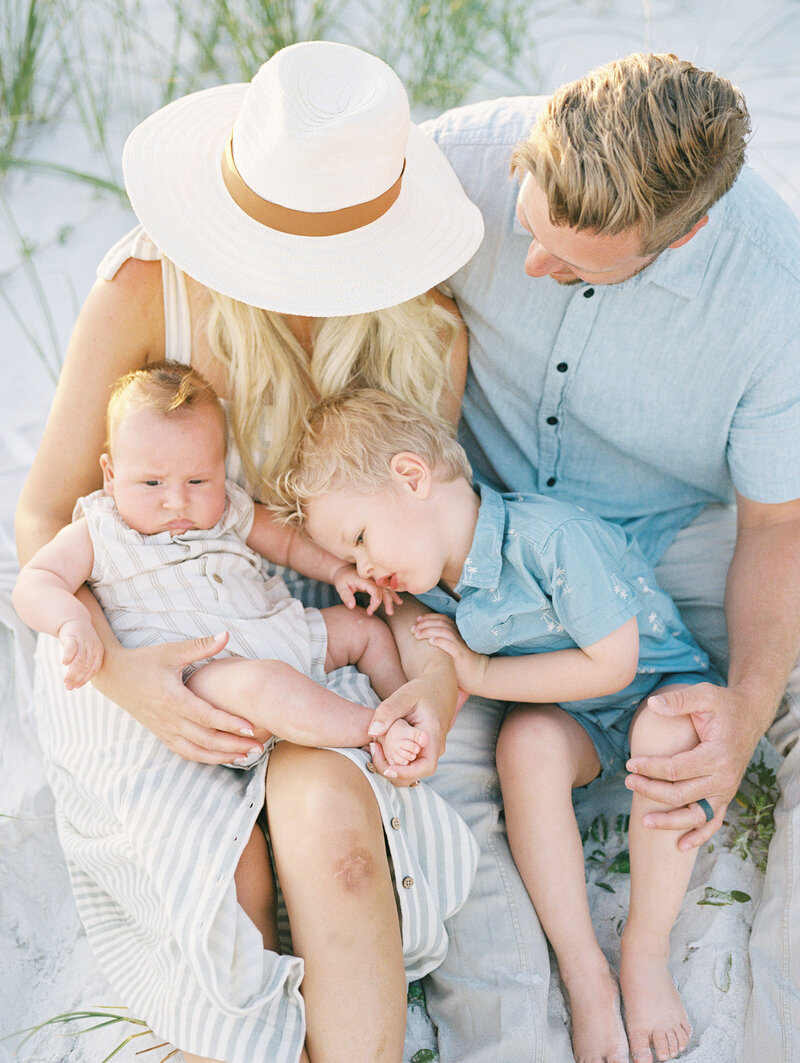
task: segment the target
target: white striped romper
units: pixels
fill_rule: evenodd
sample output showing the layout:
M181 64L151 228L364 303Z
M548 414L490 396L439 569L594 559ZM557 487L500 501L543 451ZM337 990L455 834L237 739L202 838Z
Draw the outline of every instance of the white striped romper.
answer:
M57 824L80 914L98 961L133 1015L144 1018L158 1034L189 1052L232 1063L297 1063L304 1041L304 1008L299 989L304 969L301 958L264 951L260 934L237 903L233 873L263 804L267 757L245 772L191 762L176 755L134 719L88 684L76 691L64 690L58 640L40 635L37 653L36 711L39 734L56 803ZM414 980L438 966L448 948L444 921L461 906L470 888L476 864L476 846L463 821L425 785L400 790L367 769L368 758L361 750L343 749L338 751L359 766L370 784L382 816L399 906L407 977ZM187 363L191 353L191 324L183 275L162 259L167 358ZM158 261L161 255L138 227L110 250L97 271L109 281L129 257ZM328 685L342 696L373 706L377 702L365 678L352 667L328 675ZM290 591L311 606L333 604L331 589L285 573ZM243 482L234 449L228 463L228 477Z

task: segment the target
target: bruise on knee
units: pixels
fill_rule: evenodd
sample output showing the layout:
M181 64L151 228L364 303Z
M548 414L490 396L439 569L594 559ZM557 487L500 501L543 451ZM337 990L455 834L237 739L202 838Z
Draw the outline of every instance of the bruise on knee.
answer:
M334 861L332 871L333 879L347 892L363 892L371 886L379 869L373 853L367 847L360 845L355 837L344 838L344 844L346 851L344 855Z

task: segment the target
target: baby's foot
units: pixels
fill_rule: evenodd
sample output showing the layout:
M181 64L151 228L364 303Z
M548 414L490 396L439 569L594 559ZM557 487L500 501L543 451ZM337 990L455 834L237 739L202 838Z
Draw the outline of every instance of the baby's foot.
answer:
M623 936L620 966L620 983L625 1009L625 1020L633 1063L652 1063L651 1044L659 1061L673 1059L685 1049L691 1037L692 1029L681 998L670 976L668 965L668 954L648 952L638 948Z
M387 761L392 765L407 765L413 762L417 757L425 743L425 733L413 727L405 720L399 719L393 723L380 741Z
M616 980L603 958L599 963L575 969L566 976L562 968L562 979L568 992L572 1023L572 1046L576 1063L629 1063L628 1044L620 1012L619 992Z

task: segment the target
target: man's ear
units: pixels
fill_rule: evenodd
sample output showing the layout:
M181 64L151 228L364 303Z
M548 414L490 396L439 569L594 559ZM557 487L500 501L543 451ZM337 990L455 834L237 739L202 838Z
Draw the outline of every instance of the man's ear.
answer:
M707 213L682 237L668 245L669 248L677 248L689 242L696 234L699 230L707 224L709 219Z
M393 481L397 487L410 493L418 499L427 499L430 493L432 481L432 476L430 468L423 458L411 452L400 452L393 457L390 463Z
M114 477L112 461L110 455L106 453L102 453L100 459L100 463L103 474L103 486L106 493L113 497L114 495Z

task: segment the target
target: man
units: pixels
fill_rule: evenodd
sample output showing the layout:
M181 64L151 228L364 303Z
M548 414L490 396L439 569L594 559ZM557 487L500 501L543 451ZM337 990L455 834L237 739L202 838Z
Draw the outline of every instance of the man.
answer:
M468 194L483 212L487 230L482 248L450 283L470 332L470 365L460 434L478 477L506 490L536 491L580 505L634 533L699 641L728 676L728 689L700 686L660 701L663 713L690 713L701 742L690 754L630 762L627 785L672 810L647 817L655 828L676 831L680 847L700 846L718 829L760 736L767 731L787 757L779 774L782 790L765 886L750 945L754 988L740 1063L796 1063L800 1054L800 889L793 888L800 814L800 669L793 670L800 646L800 226L786 206L752 172L741 170L749 121L743 99L728 81L670 56L633 55L564 87L548 100L520 97L456 109L425 126L449 157ZM474 1041L440 1047L443 1063L572 1059L557 1022L546 1034L547 955L508 866L495 784L480 756L489 757L501 710L489 703L468 702L457 721L433 784L466 814L486 854L471 903L484 909L485 940L464 940L455 921L450 956L429 995L432 1013L467 1007L474 1016ZM486 1003L474 988L475 967L495 976L502 1003ZM637 1033L630 1047L635 1063L651 1059L650 1037ZM491 787L495 806L480 819L480 802Z

